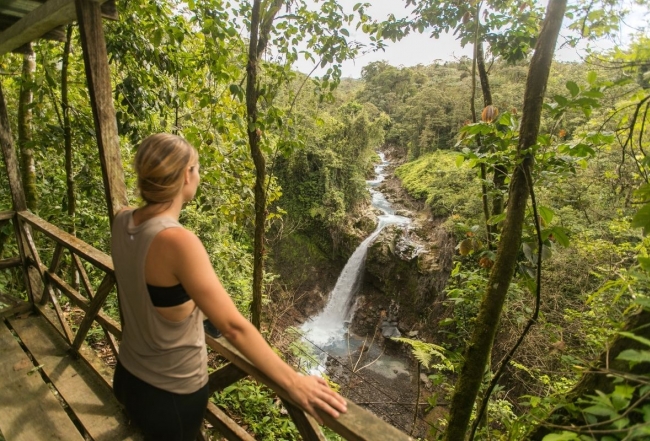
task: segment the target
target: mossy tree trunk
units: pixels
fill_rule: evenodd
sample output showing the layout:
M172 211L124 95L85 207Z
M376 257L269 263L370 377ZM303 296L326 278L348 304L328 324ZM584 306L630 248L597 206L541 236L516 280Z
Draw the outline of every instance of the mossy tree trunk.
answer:
M524 219L529 193L529 184L527 180L533 164L533 158L528 149L535 144L539 130L542 106L551 64L566 5L566 0L551 0L548 5L546 15L529 69L524 99L524 103L519 142L517 147L518 165L512 174L506 217L497 251L496 260L491 272L486 293L481 304L471 340L465 350L464 361L451 402L449 425L445 435L446 441L456 441L463 440L468 430L471 415L493 344L505 299L514 271L520 246Z
M23 56L22 81L20 92L18 114L18 146L20 154L23 182L27 206L31 211L36 212L38 201L38 195L36 185L36 172L34 154L32 146L32 111L31 107L33 100L33 90L35 67L35 55L30 42Z
M260 58L267 46L273 20L284 3L284 0L274 0L267 10L261 11L261 0L255 0L253 4L250 27L250 36L247 69L246 99L249 146L256 170L255 195L255 221L253 271L253 297L251 307L251 321L259 329L261 325L261 315L265 248L264 250L267 199L265 188L266 174L266 159L260 147L261 133L257 125L258 119L257 104L259 95L257 77Z

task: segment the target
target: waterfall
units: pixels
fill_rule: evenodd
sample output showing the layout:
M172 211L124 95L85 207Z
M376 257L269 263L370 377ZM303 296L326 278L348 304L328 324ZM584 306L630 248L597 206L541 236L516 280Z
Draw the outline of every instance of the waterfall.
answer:
M385 214L378 216L378 226L357 248L349 259L341 273L334 288L331 293L327 304L321 313L313 317L302 325L302 330L307 338L314 343L324 348L331 348L343 342L348 325L354 313L352 300L357 293L361 285L367 251L372 242L386 226L394 224L406 225L410 224L410 219L402 216L395 215L394 211L382 193L373 188L384 180L383 169L390 163L384 159L383 153L379 153L382 161L379 165L375 166L376 178L367 182L372 198L372 206L380 210Z

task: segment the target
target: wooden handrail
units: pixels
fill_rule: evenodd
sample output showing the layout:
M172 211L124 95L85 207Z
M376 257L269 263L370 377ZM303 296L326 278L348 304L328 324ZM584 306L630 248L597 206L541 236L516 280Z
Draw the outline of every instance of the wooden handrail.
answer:
M27 211L20 211L17 216L35 229L43 233L72 252L79 255L92 264L102 270L108 273L113 273L114 271L112 260L110 256L100 251L76 237L68 233Z
M348 411L337 419L319 411L319 415L328 427L348 440L357 441L412 441L412 438L368 411L348 400ZM281 387L258 369L223 337L215 339L206 335L206 341L211 348L219 353L242 370L258 381L270 387L284 400L296 406L288 392Z
M0 214L0 221L3 221L12 219L14 217L15 213L14 211L1 211Z
M4 269L21 266L22 262L20 258L21 257L14 257L12 258L8 258L0 260L0 269Z

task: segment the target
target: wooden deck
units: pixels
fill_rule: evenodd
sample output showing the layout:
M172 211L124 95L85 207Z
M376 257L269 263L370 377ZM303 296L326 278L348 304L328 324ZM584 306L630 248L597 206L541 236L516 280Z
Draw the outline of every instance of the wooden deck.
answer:
M137 440L142 438L128 424L122 411L105 379L99 376L81 359L70 355L69 346L43 317L26 313L19 316L3 320L0 326L0 431L7 441L76 440L92 439L98 441Z

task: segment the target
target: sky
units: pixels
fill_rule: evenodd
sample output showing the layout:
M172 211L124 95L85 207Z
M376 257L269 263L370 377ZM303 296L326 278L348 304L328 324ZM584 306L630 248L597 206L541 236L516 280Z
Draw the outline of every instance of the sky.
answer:
M469 44L463 49L453 35L444 35L437 39L433 39L425 32L424 34L412 33L400 41L395 43L389 42L385 51L372 52L361 55L356 59L347 61L342 65L342 77L360 78L362 68L371 62L383 60L394 66L410 67L420 64L426 65L431 64L436 60L453 61L464 56L471 57L473 48ZM391 13L399 18L407 16L407 11L404 6L404 0L364 0L372 4L367 13L372 17L379 20L387 17ZM562 44L562 38L558 42L559 47L556 53L556 59L563 61L579 61L584 53L585 45L576 49ZM368 45L369 39L360 30L348 29L350 33L350 38ZM301 59L295 67L303 73L308 73L314 68L314 64ZM353 6L362 0L339 0L346 13L352 13ZM601 43L601 48L611 47L612 43ZM547 0L538 0L541 5L547 5ZM314 75L323 74L319 70L315 70Z

